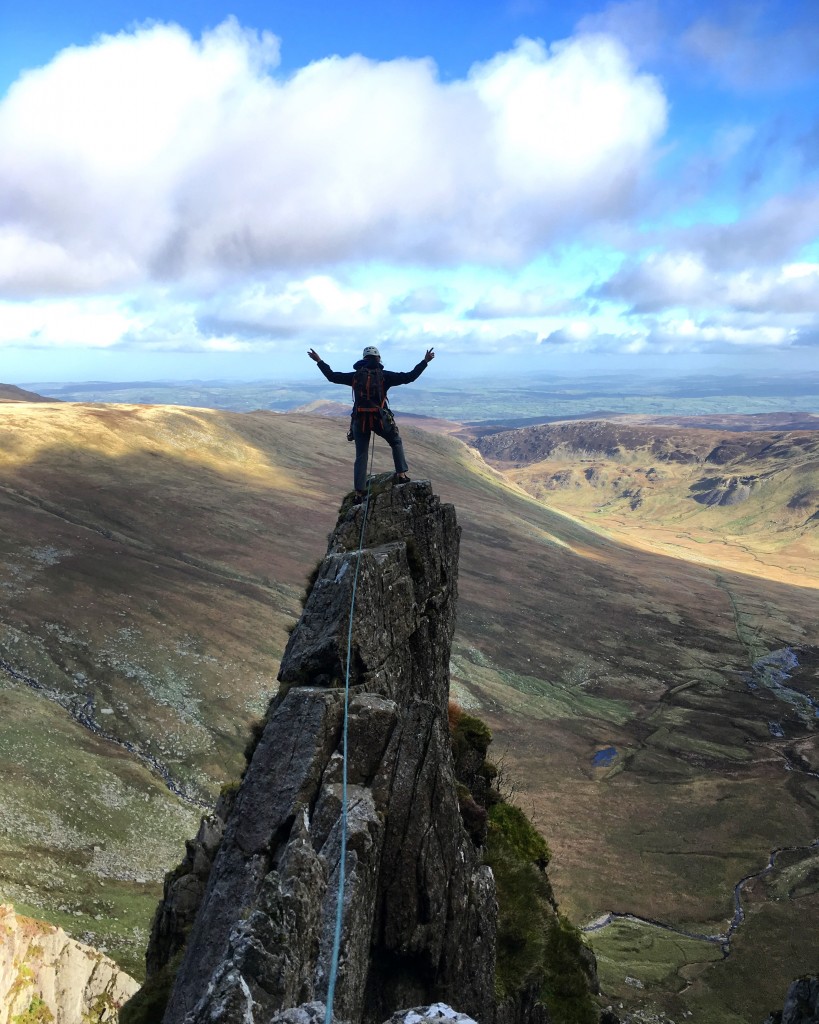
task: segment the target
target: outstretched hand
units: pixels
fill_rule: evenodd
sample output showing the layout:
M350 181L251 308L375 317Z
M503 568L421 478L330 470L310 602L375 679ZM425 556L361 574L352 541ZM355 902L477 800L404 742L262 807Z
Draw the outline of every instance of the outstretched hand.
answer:
M314 361L318 363L321 359L318 353L314 349L310 349L308 352L309 357Z
M424 361L427 363L431 362L435 357L434 352L432 348L431 348L426 351L424 358Z

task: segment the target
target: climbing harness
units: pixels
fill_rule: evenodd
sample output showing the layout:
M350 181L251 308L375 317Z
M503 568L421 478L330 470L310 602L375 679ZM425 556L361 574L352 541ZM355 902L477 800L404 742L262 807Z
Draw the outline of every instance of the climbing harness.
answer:
M353 584L347 637L342 744L342 777L341 832L338 890L334 936L325 1012L325 1024L332 1024L334 996L339 962L343 912L343 905L346 869L347 808L348 740L349 681L350 677L353 619L365 529L368 515L375 444L374 432L371 438L370 468L367 481L367 489L363 504L363 511Z

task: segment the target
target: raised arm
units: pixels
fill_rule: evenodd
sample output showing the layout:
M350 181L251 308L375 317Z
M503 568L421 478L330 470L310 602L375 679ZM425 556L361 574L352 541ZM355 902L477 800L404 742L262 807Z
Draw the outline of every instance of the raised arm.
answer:
M434 352L431 347L427 351L424 357L411 371L405 372L384 371L385 386L389 387L414 382L426 368L428 364L434 357Z
M355 378L355 372L339 372L333 371L329 365L323 361L313 348L308 351L308 356L317 363L319 369L328 381L339 384L352 385Z

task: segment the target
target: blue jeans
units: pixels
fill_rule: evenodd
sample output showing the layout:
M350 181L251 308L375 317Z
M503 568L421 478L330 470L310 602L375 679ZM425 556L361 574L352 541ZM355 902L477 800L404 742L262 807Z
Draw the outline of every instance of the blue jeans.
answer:
M354 416L352 428L356 449L356 455L354 467L354 486L356 491L362 492L366 490L367 482L367 468L369 447L371 439L371 429L362 429L359 416ZM393 423L392 427L385 430L380 419L375 416L372 429L390 445L396 473L406 473L408 469L401 438L397 426Z

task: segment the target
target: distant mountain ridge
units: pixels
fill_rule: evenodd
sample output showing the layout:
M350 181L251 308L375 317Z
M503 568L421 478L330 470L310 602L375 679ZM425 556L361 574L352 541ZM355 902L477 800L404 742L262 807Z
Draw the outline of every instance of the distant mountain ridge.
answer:
M487 461L512 482L549 505L663 551L687 551L689 557L709 556L704 541L732 549L729 562L748 571L769 571L776 564L778 574L815 580L819 541L819 431L731 431L642 423L629 419L562 422L521 428L476 438L473 443ZM753 559L764 548L769 568L764 570Z
M630 418L610 420L587 419L528 426L476 438L475 445L484 456L494 460L526 465L547 459L561 448L570 454L585 455L598 454L613 458L637 452L658 460L701 464L735 462L745 459L757 459L762 455L781 458L790 450L802 449L809 454L819 453L819 436L805 430L734 432L727 439L722 433L723 428L712 429L698 426L681 426L666 421L653 423L634 422Z
M788 431L819 430L819 415L808 412L773 412L775 413L738 414L683 416L645 416L635 415L627 418L636 423L648 423L704 429L739 431Z

